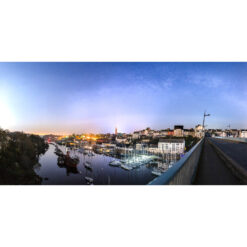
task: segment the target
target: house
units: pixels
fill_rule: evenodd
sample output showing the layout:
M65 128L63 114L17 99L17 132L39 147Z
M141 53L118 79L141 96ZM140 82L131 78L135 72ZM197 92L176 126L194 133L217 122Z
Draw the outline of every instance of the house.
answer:
M203 136L203 126L201 125L197 125L195 128L195 137L202 138Z
M168 130L160 130L160 136L167 136L168 134Z
M173 136L174 134L174 130L170 130L169 128L168 135L169 136Z
M185 140L183 139L160 139L158 143L158 149L160 153L167 153L180 154L184 153L185 147Z
M243 128L240 132L240 133L239 137L242 138L247 138L247 130L243 130Z
M141 133L139 131L135 131L132 135L133 140L134 139L138 139L140 137Z
M174 136L179 137L183 137L184 133L184 129L183 131L184 126L182 125L175 125L174 128Z
M220 134L220 137L227 137L227 132L226 131L222 131Z
M230 131L230 135L233 137L238 137L239 135L239 131L236 129L231 129Z
M127 143L128 141L128 139L123 137L116 137L116 142L119 143Z
M222 129L216 129L215 134L215 136L222 136L223 134L221 133L223 133Z

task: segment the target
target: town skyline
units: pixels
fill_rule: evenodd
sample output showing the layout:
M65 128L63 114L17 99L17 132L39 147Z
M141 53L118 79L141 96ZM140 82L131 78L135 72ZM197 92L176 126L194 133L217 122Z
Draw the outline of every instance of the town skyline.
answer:
M85 132L81 131L72 133L62 133L46 132L41 133L33 132L27 132L19 130L14 130L11 132L22 132L28 134L32 134L42 136L53 135L58 136L62 136L81 135L105 135L109 134L112 135L116 135L116 128L109 132ZM122 134L131 135L135 133L136 132L141 132L146 130L149 129L152 131L158 132L167 131L169 130L174 132L175 126L182 126L184 131L189 130L195 130L197 126L198 127L202 127L202 124L199 124L193 127L189 127L187 128L182 125L176 125L172 127L167 127L160 129L155 129L148 127L142 129L134 130L130 132L122 132L117 129L117 134ZM240 128L242 129L233 128L228 126L225 128L206 128L205 126L205 131L212 131L212 130L225 132L226 131L230 131L234 130L241 131L247 131L247 128Z

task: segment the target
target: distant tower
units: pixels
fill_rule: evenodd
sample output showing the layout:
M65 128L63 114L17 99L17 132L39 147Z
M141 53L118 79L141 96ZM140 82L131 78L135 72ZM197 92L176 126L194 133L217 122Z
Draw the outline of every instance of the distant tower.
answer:
M115 134L117 137L118 132L117 127L115 129Z

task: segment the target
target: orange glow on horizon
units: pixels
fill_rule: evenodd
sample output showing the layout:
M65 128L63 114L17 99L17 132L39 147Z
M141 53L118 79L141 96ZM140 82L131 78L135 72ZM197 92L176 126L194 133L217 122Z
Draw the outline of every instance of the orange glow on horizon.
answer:
M27 133L41 136L48 135L54 135L62 137L66 137L70 135L68 134L66 134L62 133L64 134L58 133L45 132L41 133L43 132L24 132Z

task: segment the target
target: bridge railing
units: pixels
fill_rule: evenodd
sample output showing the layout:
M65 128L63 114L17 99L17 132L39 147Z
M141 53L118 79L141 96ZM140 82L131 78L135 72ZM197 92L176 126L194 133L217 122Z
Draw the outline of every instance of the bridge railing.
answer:
M190 151L186 153L184 157L174 164L172 168L169 169L163 174L150 182L148 185L187 185L192 184L196 174L196 172L200 157L204 141L204 139L203 139L197 143Z

